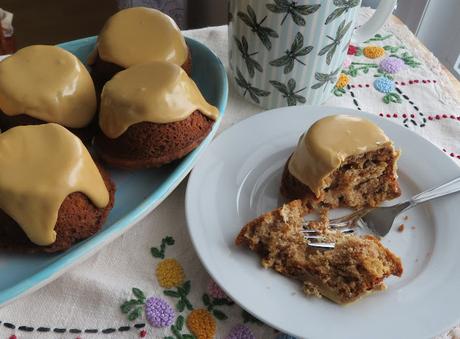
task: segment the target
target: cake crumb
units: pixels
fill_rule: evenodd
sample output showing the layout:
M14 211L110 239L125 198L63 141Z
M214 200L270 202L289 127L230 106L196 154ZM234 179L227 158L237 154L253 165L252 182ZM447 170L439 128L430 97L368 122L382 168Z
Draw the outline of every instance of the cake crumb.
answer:
M303 290L306 295L309 295L314 296L320 298L322 298L322 296L318 288L313 284L309 282L304 282Z
M405 225L404 224L400 224L398 228L397 229L398 232L403 232L405 227Z
M405 216L404 216L403 220L407 221L409 217L407 215Z

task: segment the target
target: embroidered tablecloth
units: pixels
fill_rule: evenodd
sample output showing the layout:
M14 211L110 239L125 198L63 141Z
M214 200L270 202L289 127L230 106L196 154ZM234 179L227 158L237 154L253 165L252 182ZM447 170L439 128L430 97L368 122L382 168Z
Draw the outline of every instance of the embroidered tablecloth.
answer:
M233 303L209 277L198 259L187 233L184 206L185 181L159 207L125 234L89 259L47 286L0 309L0 338L134 338L141 337L190 339L193 335L200 338L289 338L262 323ZM387 24L381 32L369 41L358 45L350 45L343 72L339 78L332 97L326 104L368 111L394 121L424 136L460 164L460 112L459 99L436 58L426 51L414 48L414 37L407 28ZM190 31L185 34L206 44L218 55L227 68L227 26ZM243 119L262 111L259 107L244 100L230 87L229 103L220 131ZM454 329L445 334L440 334L442 338L460 338L460 329ZM367 19L373 11L364 8L360 13L360 21Z

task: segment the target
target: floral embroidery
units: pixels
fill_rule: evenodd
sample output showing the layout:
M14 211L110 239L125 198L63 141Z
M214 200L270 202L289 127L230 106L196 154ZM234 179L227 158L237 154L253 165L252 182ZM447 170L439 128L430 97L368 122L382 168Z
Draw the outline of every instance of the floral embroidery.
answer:
M146 300L145 307L145 311L146 317L149 323L154 327L161 328L170 326L173 322L175 317L175 313L171 306L164 299L156 297L152 297Z
M374 59L381 57L385 54L385 50L382 47L378 46L370 45L372 46L367 46L363 49L363 53L367 58Z
M368 73L370 69L378 68L378 65L372 63L352 62L348 69L343 71L343 73L352 77L355 77L359 75L359 72L366 74Z
M164 259L165 255L165 250L167 245L170 246L174 245L175 242L173 238L169 236L168 236L164 238L163 238L159 249L155 247L152 247L151 249L151 253L153 257Z
M204 294L202 298L203 303L207 308L207 310L213 314L216 318L220 320L224 320L228 318L226 314L220 310L216 308L216 307L224 305L231 305L235 304L230 300L226 298L211 298L208 294Z
M195 309L188 315L186 323L188 328L191 332L193 334L199 339L209 339L213 338L216 332L216 322L211 314L205 309Z
M343 68L348 68L352 63L352 58L348 56L346 56L342 65Z
M403 60L399 58L389 56L389 57L384 58L379 64L379 69L387 73L394 74L402 70L405 66L405 64Z
M362 49L360 47L349 44L347 54L349 55L358 56L362 55Z
M207 287L208 293L212 298L219 299L229 299L227 295L226 294L214 280L210 279Z
M375 34L374 37L369 39L370 40L365 41L365 43L369 43L375 41L382 41L387 39L393 36L391 35L393 34L389 34L385 36L383 36L380 34Z
M160 286L164 288L169 288L176 287L182 284L185 277L184 272L182 267L178 261L174 259L165 259L157 265L156 274L157 280Z
M251 330L246 326L241 324L235 326L231 329L229 333L226 337L226 339L255 339L255 337Z
M343 89L349 83L349 79L347 75L343 73L341 73L336 84L336 87L340 89Z
M380 77L376 79L373 84L375 89L382 93L387 93L391 92L395 89L395 85L393 81L385 77Z
M344 88L348 85L349 81L349 77L346 74L342 73L341 73L336 83L334 90L334 94L337 96L341 96L346 93Z
M181 332L183 329L184 321L184 317L181 315L177 317L175 324L171 325L171 331L174 335L176 339L194 339L196 338L192 335L188 334L182 334ZM168 336L163 339L174 339L174 337Z
M411 55L407 52L405 52L401 55L392 54L389 56L399 58L408 66L412 68L415 68L421 65L421 63L416 60L414 56Z
M142 313L142 305L144 305L146 299L145 295L140 289L136 288L132 288L132 292L136 298L135 299L131 299L125 302L121 305L121 309L122 313L127 314L128 314L128 320L132 321L140 317Z
M374 80L373 84L375 89L382 93L385 93L385 97L384 95L383 100L387 105L391 102L396 103L401 103L402 101L399 94L393 92L391 92L395 90L395 84L392 80L387 77L382 76Z
M193 310L193 307L191 303L188 299L187 297L191 290L191 283L190 281L186 281L182 286L177 286L176 291L172 290L166 290L162 293L170 297L177 298L179 299L177 303L176 304L176 309L180 312L184 311L185 307L189 310Z

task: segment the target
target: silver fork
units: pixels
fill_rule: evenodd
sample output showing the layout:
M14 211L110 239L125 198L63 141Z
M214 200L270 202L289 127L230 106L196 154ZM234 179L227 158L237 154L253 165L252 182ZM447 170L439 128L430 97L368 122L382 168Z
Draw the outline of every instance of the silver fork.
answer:
M398 215L422 203L460 191L460 177L459 177L444 184L427 190L414 196L409 200L396 205L386 207L368 208L361 209L342 217L330 220L329 224L332 229L347 229L355 226L356 225L369 228L372 232L381 237L385 236L391 229ZM329 249L334 247L332 243L320 243L325 245L319 248ZM309 228L307 224L305 228Z

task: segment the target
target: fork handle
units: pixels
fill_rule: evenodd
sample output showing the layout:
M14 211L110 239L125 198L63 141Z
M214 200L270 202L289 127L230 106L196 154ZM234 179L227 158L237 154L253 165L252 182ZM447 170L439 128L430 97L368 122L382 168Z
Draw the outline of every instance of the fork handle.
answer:
M444 184L440 186L429 189L414 196L410 200L410 205L408 208L412 207L424 202L437 198L458 192L460 191L460 177L459 177Z

